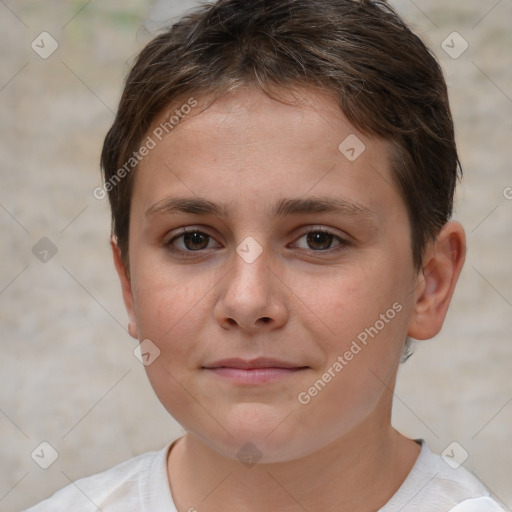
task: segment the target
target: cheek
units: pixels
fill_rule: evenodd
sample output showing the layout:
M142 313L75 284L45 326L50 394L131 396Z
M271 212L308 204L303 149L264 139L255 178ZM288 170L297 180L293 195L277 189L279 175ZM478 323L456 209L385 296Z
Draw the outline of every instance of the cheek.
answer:
M180 279L176 276L165 276L161 273L139 273L139 286L135 287L134 295L139 334L139 340L149 339L159 348L159 355L151 364L145 367L151 386L162 404L184 428L192 428L188 423L193 417L205 424L208 420L204 411L195 401L191 401L190 393L194 388L192 380L195 378L197 369L194 365L198 362L197 356L202 327L205 323L207 303L206 289L200 286L200 279L193 283Z
M176 366L179 360L183 364L186 357L194 348L204 321L205 308L208 300L206 292L210 288L201 285L202 281L197 278L194 280L184 279L179 276L160 272L143 272L138 277L138 284L134 288L134 295L139 334L140 339L150 339L160 348L162 359L172 361L172 366Z
M376 381L376 376L371 376L371 371L384 381L388 382L400 358L407 331L411 309L410 279L400 269L400 262L389 261L387 265L381 260L372 265L340 269L335 278L326 282L319 292L324 305L320 308L322 320L329 327L322 344L328 356L328 364L332 365L338 356L346 356L350 360L348 366L359 368L353 373L349 371L348 385L363 386L366 380Z
M362 313L353 309L338 317L339 336L331 338L330 346L326 349L327 355L327 363L316 380L310 383L311 387L301 390L307 395L302 397L310 403L312 413L309 418L322 417L323 424L342 425L347 431L373 411L384 395L391 399L389 390L392 389L406 331L406 312L397 302L394 309L392 305L383 309L375 308L376 315L366 309Z
M393 292L394 288L382 280L382 275L389 275L389 272L379 272L378 267L373 269L368 266L360 266L356 264L352 264L338 267L329 273L306 281L303 276L298 276L296 286L297 294L311 308L309 315L313 312L317 314L317 318L321 319L327 329L329 344L335 347L339 342L354 339L365 328L373 324L393 303L395 299ZM309 286L304 285L309 281Z

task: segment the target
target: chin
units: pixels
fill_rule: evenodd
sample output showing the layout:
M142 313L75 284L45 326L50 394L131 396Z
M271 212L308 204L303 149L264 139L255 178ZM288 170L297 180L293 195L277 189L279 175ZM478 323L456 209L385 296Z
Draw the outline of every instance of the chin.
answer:
M304 449L305 440L297 438L298 432L297 425L285 419L289 413L286 409L259 403L236 404L231 410L219 415L219 422L223 428L216 423L213 431L210 427L212 422L202 423L187 429L212 448L226 457L232 459L238 459L250 467L256 463L268 463L283 462L299 457Z

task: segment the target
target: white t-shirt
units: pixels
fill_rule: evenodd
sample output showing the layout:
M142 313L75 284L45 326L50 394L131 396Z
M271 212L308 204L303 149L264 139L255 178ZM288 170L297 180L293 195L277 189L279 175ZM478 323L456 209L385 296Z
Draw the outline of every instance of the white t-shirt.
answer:
M168 481L167 468L167 454L176 441L161 451L146 453L131 459L101 473L78 480L57 492L51 497L28 509L24 512L49 512L74 510L72 512L178 512L173 500ZM484 486L470 473L462 467L453 470L440 456L432 454L425 442L421 441L422 448L419 456L410 473L400 488L391 499L379 512L505 512L490 496Z

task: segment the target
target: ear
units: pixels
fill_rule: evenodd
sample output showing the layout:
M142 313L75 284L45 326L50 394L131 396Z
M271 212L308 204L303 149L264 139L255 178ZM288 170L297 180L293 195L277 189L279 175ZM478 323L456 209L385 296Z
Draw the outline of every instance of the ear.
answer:
M418 284L415 291L415 297L411 319L409 326L408 335L413 338L420 340L430 339L437 335L441 329L459 276L465 260L466 246L466 241L464 229L459 223L451 221L447 223L441 230L435 241L429 245L425 252L422 268L418 275Z
M121 283L122 293L124 302L129 318L128 332L133 338L138 339L138 332L134 307L134 301L130 278L121 257L121 252L116 239L113 235L111 238L111 248L112 248L114 264Z

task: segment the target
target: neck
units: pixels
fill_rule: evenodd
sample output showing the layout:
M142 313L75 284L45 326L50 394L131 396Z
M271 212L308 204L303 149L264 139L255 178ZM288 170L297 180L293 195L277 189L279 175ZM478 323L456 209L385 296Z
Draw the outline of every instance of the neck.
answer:
M350 510L354 512L367 512L376 511L386 504L401 485L414 465L420 450L419 444L402 436L387 423L387 427L376 423L374 418L369 418L353 431L318 451L302 458L284 462L245 466L238 460L226 458L193 434L188 433L175 444L168 459L168 471L173 497L179 512L228 512L242 510L249 512L261 512L271 510L290 512L300 510Z

